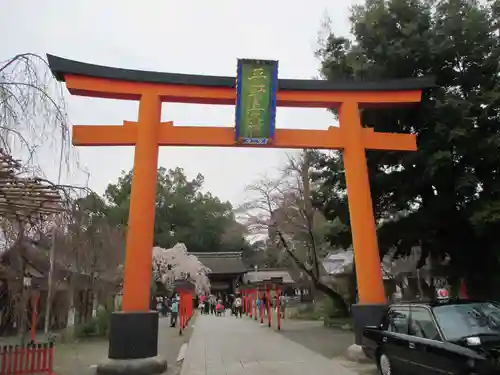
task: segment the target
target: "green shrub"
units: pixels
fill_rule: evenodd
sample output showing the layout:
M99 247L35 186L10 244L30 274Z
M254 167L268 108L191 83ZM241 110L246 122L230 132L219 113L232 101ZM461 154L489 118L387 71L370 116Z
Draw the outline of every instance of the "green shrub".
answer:
M344 317L342 313L342 311L331 298L328 297L324 299L323 305L323 309L325 317L326 318L335 318Z
M104 310L98 310L96 316L92 318L89 322L81 324L75 327L75 337L80 338L103 337L107 337L109 329L109 321L110 315L108 311Z

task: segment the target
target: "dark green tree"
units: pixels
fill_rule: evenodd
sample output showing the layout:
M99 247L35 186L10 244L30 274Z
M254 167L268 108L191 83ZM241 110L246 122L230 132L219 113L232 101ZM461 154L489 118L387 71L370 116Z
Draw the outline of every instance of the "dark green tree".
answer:
M499 1L482 2L470 0L366 0L364 4L353 8L351 18L353 40L330 33L318 51L324 78L332 80L353 77L366 80L400 78L430 75L436 76L437 87L425 93L422 104L416 109L362 110L362 123L378 131L416 133L419 151L414 153L372 152L367 153L375 215L378 219L397 213L399 218L380 226L378 233L381 256L390 248L396 247L399 255L408 253L413 245L422 247L422 265L425 258L440 259L447 253L452 260L446 274L453 283L465 276L472 294L479 297L490 296L498 283L500 232L500 152L500 74ZM315 200L329 219L338 218L348 225L347 207L342 161L338 156L318 155L316 162L318 187ZM332 240L344 242L351 237L333 236Z
M247 251L249 246L245 239L245 230L235 219L230 202L221 201L209 193L202 192L204 177L200 174L190 181L181 168L170 170L158 168L154 237L154 245L165 248L169 248L180 242L184 243L190 252L229 251ZM104 196L108 202L108 216L117 224L127 226L131 189L132 171L122 174L117 183L108 185Z

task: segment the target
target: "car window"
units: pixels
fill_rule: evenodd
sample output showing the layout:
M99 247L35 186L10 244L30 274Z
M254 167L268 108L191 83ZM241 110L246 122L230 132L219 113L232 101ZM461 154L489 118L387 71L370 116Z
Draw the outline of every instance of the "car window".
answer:
M434 314L439 325L446 339L452 341L461 339L465 337L481 335L500 335L500 309L499 305L489 302L473 302L464 304L454 304L438 306L433 308Z
M420 307L416 307L411 309L409 330L409 334L411 335L428 339L440 341L441 339L436 325L429 310Z
M387 330L390 332L405 334L408 334L409 314L409 310L405 308L391 308L388 314L387 325L388 323Z

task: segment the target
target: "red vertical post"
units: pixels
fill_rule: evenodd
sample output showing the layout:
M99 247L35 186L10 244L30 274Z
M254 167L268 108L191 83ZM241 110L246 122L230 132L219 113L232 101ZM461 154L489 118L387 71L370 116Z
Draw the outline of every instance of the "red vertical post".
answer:
M252 313L251 296L251 291L250 289L247 293L247 306L248 306L247 310L247 314L251 317L252 317Z
M5 346L1 348L1 359L2 357L0 372L1 375L6 375L7 371L7 357L8 359L7 350L7 346Z
M260 323L263 324L264 322L263 317L264 319L264 314L263 297L262 292L259 292L258 295L259 299L259 303L260 319Z
M19 374L23 374L24 372L24 368L26 352L26 347L22 346L21 346L19 350L18 367L18 372Z
M18 361L19 347L16 345L14 348L13 358L11 370L13 375L17 375L18 373Z
M39 371L43 371L46 367L46 344L42 344L40 345L39 346L39 357L40 361L38 365Z
M250 318L252 318L253 314L252 294L252 290L249 290L248 293L247 298L248 310Z
M245 314L246 312L246 290L243 290L242 293L242 297L241 295L242 301L242 311L243 309L242 313Z
M258 318L257 307L257 303L258 293L256 289L254 289L253 298L252 298L254 306L254 319L257 320Z
M468 299L467 291L467 287L466 284L465 279L462 278L461 281L460 286L460 290L459 297L462 299Z
M36 341L36 333L37 313L37 307L39 298L39 294L37 293L31 297L32 316L31 317L31 341L34 342Z
M184 327L182 328L186 328L187 327L188 311L188 292L184 292Z
M23 364L22 365L22 370L21 368L22 373L29 373L29 364L31 357L31 345L29 344L27 344L25 348L25 360ZM1 371L0 373L1 375Z
M30 373L34 373L36 368L36 357L37 353L36 349L36 345L34 343L31 345L30 358ZM4 373L1 374L4 375Z
M248 291L249 290L245 291L245 301L244 299L245 305L245 315L248 315Z
M186 326L187 316L187 292L184 292L183 296L184 304L184 313L183 324L183 328L184 330Z
M52 375L53 373L53 363L54 351L54 347L53 343L50 343L49 346L49 361L48 365L49 375Z
M178 310L179 328L179 334L182 334L183 325L182 321L183 323L183 292L182 289L179 293L178 298L179 298L178 303Z
M277 328L279 331L281 327L281 323L280 298L281 292L279 287L276 287L276 298L277 316Z
M43 369L44 362L43 353L43 348L41 344L38 344L37 347L37 354L36 352L37 358L37 366L36 364L35 372L40 371Z
M49 349L48 344L43 344L43 366L42 370L46 372L49 367Z
M268 323L268 327L271 327L271 306L270 299L271 301L270 287L268 286L266 287L267 299L267 304L266 309L267 307Z

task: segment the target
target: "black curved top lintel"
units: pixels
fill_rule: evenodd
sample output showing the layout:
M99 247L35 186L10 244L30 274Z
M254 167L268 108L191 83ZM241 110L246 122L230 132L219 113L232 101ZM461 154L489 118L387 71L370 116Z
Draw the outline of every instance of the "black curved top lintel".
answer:
M69 74L116 80L165 84L200 86L234 88L236 83L235 77L185 74L135 70L109 67L85 63L47 54L48 62L51 70L58 81L65 81L65 75ZM335 81L317 80L311 79L307 80L299 79L279 79L279 90L316 91L401 91L422 90L435 87L435 80L433 76L423 76L425 77L387 80L379 81L369 81L348 79Z

